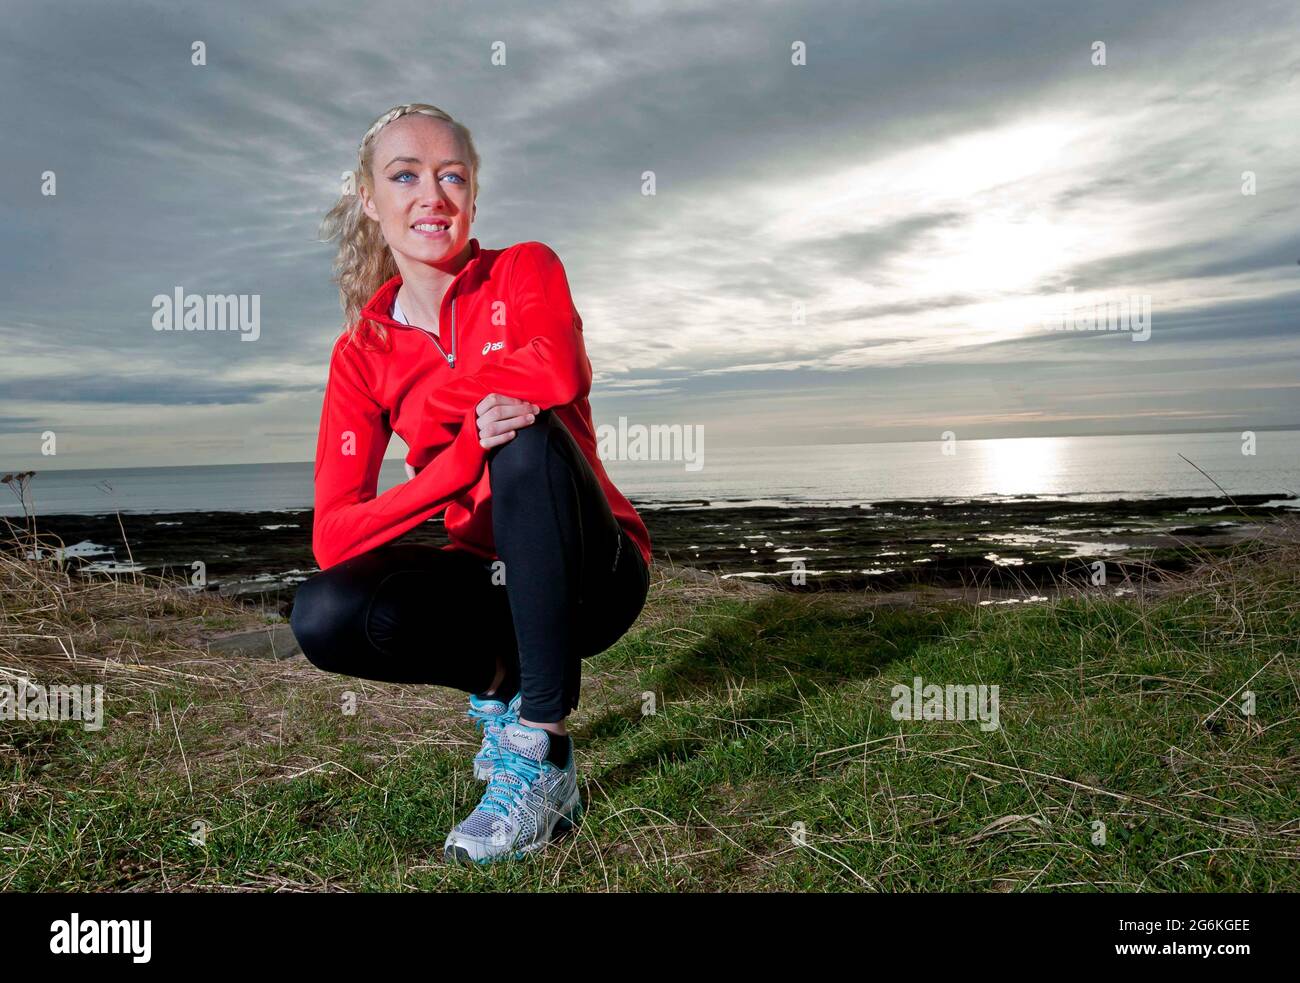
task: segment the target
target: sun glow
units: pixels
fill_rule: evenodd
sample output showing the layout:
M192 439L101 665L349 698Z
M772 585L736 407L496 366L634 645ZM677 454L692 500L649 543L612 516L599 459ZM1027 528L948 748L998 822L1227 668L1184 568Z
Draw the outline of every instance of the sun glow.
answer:
M980 465L971 484L982 492L1008 495L1051 494L1059 489L1062 477L1061 470L1063 463L1061 457L1064 441L1058 438L1007 438L964 442L963 452L977 456Z

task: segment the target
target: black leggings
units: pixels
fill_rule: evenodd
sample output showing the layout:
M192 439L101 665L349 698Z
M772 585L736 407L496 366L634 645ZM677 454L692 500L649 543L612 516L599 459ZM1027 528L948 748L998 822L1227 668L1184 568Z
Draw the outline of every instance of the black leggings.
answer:
M291 616L292 629L307 659L323 670L380 681L435 684L479 694L491 686L500 660L519 673L522 717L533 722L559 722L578 704L581 659L608 649L630 628L641 612L648 591L649 572L641 553L613 516L596 475L564 424L549 409L487 455L491 514L497 560L485 560L465 551L414 544L389 544L351 558L311 577L298 587Z

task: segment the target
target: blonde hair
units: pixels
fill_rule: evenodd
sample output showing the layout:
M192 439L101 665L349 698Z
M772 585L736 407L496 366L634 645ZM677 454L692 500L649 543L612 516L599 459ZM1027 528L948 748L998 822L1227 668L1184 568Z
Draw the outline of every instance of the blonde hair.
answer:
M478 190L479 157L469 129L439 108L430 104L415 103L396 106L378 117L365 133L358 147L358 165L352 173L351 188L345 188L338 201L324 217L321 227L322 241L339 240L332 281L338 284L346 331L353 337L362 327L360 311L381 285L399 273L390 249L384 240L378 223L365 214L359 190L363 184L372 196L374 192L372 168L374 149L379 133L389 124L407 115L419 114L450 123L465 146L471 171L472 199L476 197ZM383 342L387 336L384 326L366 319L366 323Z

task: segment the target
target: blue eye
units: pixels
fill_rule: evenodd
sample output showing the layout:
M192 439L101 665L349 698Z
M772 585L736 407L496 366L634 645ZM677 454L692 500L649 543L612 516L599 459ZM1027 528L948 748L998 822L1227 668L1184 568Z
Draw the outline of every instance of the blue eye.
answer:
M410 176L414 177L414 174L408 170L409 171L403 171L391 177L390 180L399 183L410 183L399 180L404 176Z
M448 173L443 177L455 177L459 183L465 183L465 179L458 174L454 173Z

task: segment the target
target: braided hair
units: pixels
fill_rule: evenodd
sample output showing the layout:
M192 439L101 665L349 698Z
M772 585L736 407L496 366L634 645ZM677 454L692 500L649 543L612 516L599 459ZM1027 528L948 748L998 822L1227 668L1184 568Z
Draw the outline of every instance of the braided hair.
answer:
M332 282L338 285L345 328L352 337L362 328L361 311L365 304L380 286L399 273L394 258L382 235L379 224L365 214L359 192L361 184L373 195L374 189L372 166L375 143L383 127L407 115L420 114L451 124L464 144L469 158L474 197L478 190L479 157L469 129L436 106L420 103L398 105L378 117L367 130L359 145L356 170L344 175L345 185L337 202L324 217L321 227L322 241L338 240L338 250L334 261ZM385 326L366 321L382 343L386 335Z

